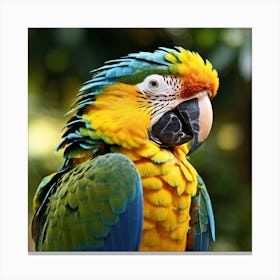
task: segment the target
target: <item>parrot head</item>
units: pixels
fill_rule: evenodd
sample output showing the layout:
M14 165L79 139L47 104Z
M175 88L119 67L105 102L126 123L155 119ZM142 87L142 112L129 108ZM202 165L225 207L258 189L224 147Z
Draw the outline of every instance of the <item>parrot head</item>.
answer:
M210 99L216 95L219 84L218 74L209 61L205 62L198 53L189 51L181 47L172 48L160 48L153 53L147 52L132 53L124 57L106 62L104 66L93 70L93 78L84 84L77 97L70 112L76 112L67 124L68 130L64 135L64 139L59 147L63 146L67 148L77 145L85 149L90 149L97 146L101 142L106 144L117 145L130 149L140 146L147 141L153 141L159 146L168 148L181 145L192 140L188 155L198 148L207 137L211 129L213 117Z

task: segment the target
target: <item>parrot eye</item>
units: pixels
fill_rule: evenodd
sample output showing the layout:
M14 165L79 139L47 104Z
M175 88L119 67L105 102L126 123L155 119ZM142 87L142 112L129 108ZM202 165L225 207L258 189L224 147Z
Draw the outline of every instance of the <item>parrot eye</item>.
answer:
M145 92L158 93L162 93L166 92L167 88L167 86L164 80L164 77L160 75L156 74L152 74L154 75L147 76L142 83L138 84L139 87Z
M148 86L149 84L149 87L153 89L157 89L159 85L159 82L158 81L154 79L155 80L150 80Z

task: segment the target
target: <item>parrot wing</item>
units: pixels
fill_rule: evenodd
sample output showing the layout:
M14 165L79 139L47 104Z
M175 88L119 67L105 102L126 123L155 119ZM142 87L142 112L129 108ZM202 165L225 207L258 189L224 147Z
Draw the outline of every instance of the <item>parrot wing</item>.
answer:
M138 250L140 242L142 230L143 210L143 201L141 180L137 170L133 162L123 155L109 153L84 162L69 171L64 173L55 184L51 182L52 178L45 179L52 185L46 193L46 197L42 202L47 205L39 207L36 214L33 222L33 226L34 235L37 240L36 245L36 250L43 251L131 251ZM37 220L41 220L38 226ZM40 219L35 217L39 215Z
M207 190L202 178L198 175L198 190L196 195L192 199L191 207L190 212L191 219L190 224L190 229L188 233L188 237L187 248L188 251L209 251L210 246L212 240L215 241L215 225L214 216L213 212L210 198Z

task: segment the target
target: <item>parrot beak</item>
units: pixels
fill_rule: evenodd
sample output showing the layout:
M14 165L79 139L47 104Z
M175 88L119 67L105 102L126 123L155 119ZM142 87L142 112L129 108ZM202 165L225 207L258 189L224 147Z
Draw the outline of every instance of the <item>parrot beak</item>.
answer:
M190 100L184 102L180 104L176 108L180 114L180 115L185 122L188 123L193 135L193 140L188 153L187 156L191 155L195 150L199 148L199 147L207 137L209 134L212 126L213 120L213 113L211 103L207 93L200 96Z
M172 110L165 113L151 126L149 133L152 140L162 146L167 147L171 147L181 145L191 140L192 142L190 149L187 155L188 156L194 152L203 142L207 137L212 127L213 115L211 103L206 92L203 92L196 97L192 99L184 101L178 105Z

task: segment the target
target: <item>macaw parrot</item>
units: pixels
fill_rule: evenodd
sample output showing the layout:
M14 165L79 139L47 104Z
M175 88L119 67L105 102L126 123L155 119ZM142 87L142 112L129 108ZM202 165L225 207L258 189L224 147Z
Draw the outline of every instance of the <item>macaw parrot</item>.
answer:
M207 251L215 237L214 217L208 192L202 179L189 161L189 157L206 139L211 129L213 114L210 100L216 95L219 84L218 74L209 61L204 61L199 54L180 47L168 48L161 47L152 53L146 52L132 53L119 59L108 61L101 67L93 70L93 77L82 86L69 112L70 117L65 127L66 131L57 147L64 150L64 164L59 170L43 178L37 189L33 199L34 215L32 223L32 235L37 251Z

